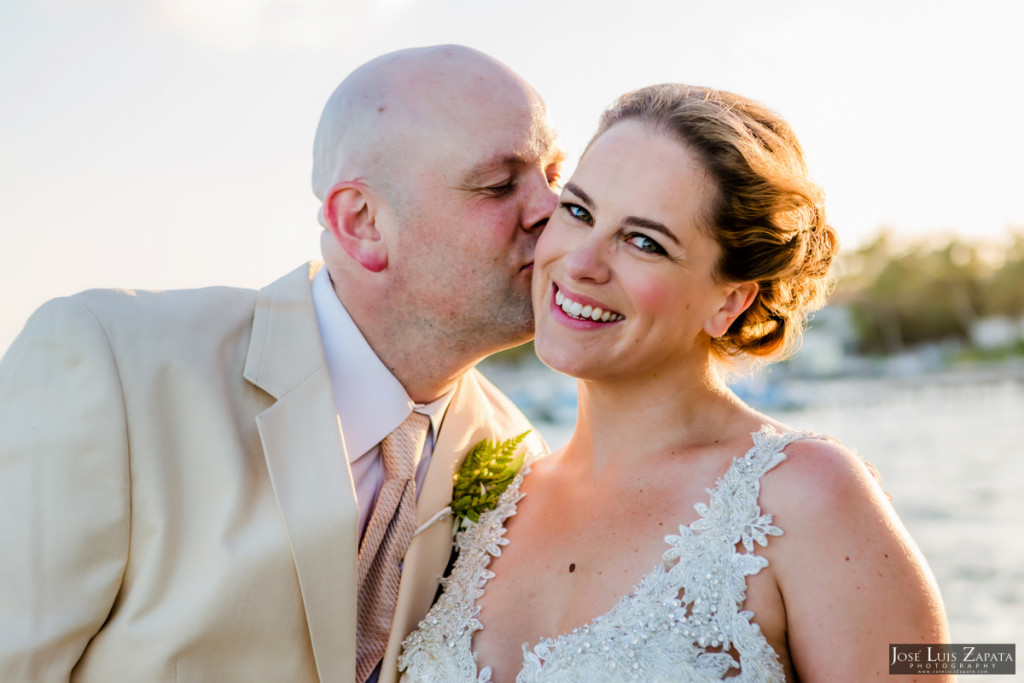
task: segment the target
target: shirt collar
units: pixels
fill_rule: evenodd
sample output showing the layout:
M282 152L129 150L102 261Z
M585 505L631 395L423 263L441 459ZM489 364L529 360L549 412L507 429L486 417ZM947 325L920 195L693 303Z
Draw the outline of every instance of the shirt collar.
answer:
M398 427L413 410L428 415L435 436L438 432L453 391L428 404L416 405L398 380L383 363L366 340L336 294L326 268L322 267L312 280L312 297L343 437L350 462L369 451L393 430Z

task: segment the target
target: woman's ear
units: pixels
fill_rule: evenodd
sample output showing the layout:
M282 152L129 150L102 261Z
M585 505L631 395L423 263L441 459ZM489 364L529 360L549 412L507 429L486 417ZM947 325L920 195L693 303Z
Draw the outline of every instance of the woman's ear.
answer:
M372 191L359 181L345 181L333 185L326 194L322 207L324 219L327 228L344 251L364 268L372 272L379 272L387 266L387 248L380 232L375 223L376 218L375 201Z
M719 337L725 334L735 319L752 304L758 291L758 286L756 282L747 282L738 284L728 285L724 300L721 305L705 323L704 329L707 334L714 338Z

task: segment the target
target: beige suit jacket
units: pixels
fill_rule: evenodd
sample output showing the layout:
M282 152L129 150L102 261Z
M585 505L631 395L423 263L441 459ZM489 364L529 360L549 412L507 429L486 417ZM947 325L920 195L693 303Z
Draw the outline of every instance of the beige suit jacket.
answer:
M47 303L33 317L0 363L0 681L289 681L353 681L355 644L357 505L310 294L310 280L319 264L308 264L258 292L223 287L165 293L92 291ZM418 503L420 524L450 502L452 473L466 452L481 438L506 438L529 428L523 416L475 370L462 379L448 408ZM393 682L400 641L429 609L451 548L450 524L441 522L416 536L406 556L393 633L382 668L381 683ZM538 438L529 447L544 448Z

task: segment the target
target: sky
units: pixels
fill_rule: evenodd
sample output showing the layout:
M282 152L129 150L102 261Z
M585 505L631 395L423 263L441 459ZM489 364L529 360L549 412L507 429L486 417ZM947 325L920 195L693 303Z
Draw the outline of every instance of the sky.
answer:
M319 254L318 208L309 183L313 133L325 100L350 70L379 54L407 47L443 43L463 43L491 54L522 74L544 96L574 166L602 111L620 93L651 83L674 81L713 86L760 100L786 117L802 140L812 172L826 190L829 217L847 247L854 247L886 227L908 237L952 233L996 239L1024 223L1024 4L1018 0L962 2L885 2L652 0L606 3L593 0L340 0L4 0L0 8L0 350L6 349L33 310L48 299L93 287L174 288L219 284L260 287Z

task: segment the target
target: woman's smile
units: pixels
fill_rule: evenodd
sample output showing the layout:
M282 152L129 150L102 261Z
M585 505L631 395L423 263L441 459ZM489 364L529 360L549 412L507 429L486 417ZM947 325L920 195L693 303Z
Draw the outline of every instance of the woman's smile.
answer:
M557 285L553 285L554 294L553 299L554 307L563 312L565 317L575 321L596 323L600 325L617 322L623 320L624 316L599 303L577 294L568 292Z

